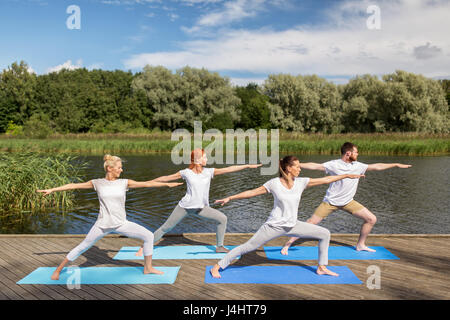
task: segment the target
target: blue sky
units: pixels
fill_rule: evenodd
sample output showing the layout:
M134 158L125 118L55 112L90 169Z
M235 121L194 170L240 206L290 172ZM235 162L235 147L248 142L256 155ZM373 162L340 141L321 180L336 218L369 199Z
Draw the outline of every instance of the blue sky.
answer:
M316 74L338 83L346 83L350 77L366 73L380 75L393 72L398 69L419 73L432 78L450 78L450 42L447 33L450 28L450 0L381 0L377 1L355 0L307 0L303 1L285 0L66 0L1 0L0 5L0 68L5 69L15 61L25 60L33 72L40 74L57 71L64 67L71 69L78 67L140 71L147 65L162 65L174 71L187 65L219 72L236 84L243 85L249 82L262 83L269 74L288 73L295 75ZM80 29L69 29L65 23L72 14L65 12L71 4L80 7ZM368 7L376 5L378 15ZM379 29L373 28L375 20L379 22Z

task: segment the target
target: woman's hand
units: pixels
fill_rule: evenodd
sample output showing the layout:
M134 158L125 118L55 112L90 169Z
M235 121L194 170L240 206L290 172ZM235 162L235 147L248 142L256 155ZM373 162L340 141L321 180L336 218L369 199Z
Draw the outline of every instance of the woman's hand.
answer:
M46 196L52 193L53 192L52 189L47 189L43 190L36 190L36 192L43 193L44 193L43 196Z
M253 168L257 168L263 165L264 164L252 164L248 165L248 168L255 169Z
M221 204L221 206L225 205L227 203L231 200L230 197L226 197L228 198L220 199L215 201L214 204Z

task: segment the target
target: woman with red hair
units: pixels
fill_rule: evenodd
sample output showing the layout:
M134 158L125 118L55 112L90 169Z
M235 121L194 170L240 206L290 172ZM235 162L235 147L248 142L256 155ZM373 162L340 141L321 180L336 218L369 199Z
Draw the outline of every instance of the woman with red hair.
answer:
M221 212L209 206L209 192L211 179L215 176L227 173L236 172L248 168L257 168L263 164L249 165L235 165L224 168L206 168L207 158L205 151L199 148L191 151L191 163L189 167L174 174L160 177L154 180L156 182L168 182L182 178L186 181L187 189L185 196L180 201L164 224L159 229L154 232L154 242L156 243L163 235L171 230L188 214L195 214L201 217L217 222L216 242L217 242L216 252L221 253L227 253L229 250L225 248L223 243L227 224L227 217ZM143 248L141 247L136 255L141 257Z

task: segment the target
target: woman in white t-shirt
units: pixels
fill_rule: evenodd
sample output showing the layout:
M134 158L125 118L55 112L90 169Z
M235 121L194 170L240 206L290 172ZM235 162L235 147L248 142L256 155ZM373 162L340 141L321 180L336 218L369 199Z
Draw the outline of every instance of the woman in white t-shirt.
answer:
M227 217L220 211L209 206L209 192L211 179L215 176L227 173L236 172L248 168L257 168L263 164L249 165L236 165L218 169L214 168L206 168L207 158L205 151L202 149L196 149L191 152L191 163L188 169L181 170L174 174L158 178L153 181L165 182L175 180L182 178L186 181L187 189L185 196L180 201L166 221L154 234L154 239L155 243L166 233L173 229L185 216L189 214L196 215L217 222L216 243L216 252L220 252L224 253L230 251L224 245L224 239L227 222ZM142 255L142 246L136 254L137 257Z
M264 194L268 192L273 194L274 200L274 206L267 221L259 229L250 240L232 250L210 270L211 275L216 278L221 277L219 272L220 268L224 269L237 257L255 250L267 242L281 236L294 236L303 238L318 239L319 243L318 249L319 253L318 266L316 273L320 275L328 274L327 275L337 276L339 275L327 269L328 259L328 250L330 238L330 233L328 229L297 220L299 203L300 203L302 193L305 188L318 185L327 184L346 178L355 179L363 176L349 174L315 179L309 178L299 178L298 176L301 170L299 160L293 156L287 156L280 160L279 173L279 177L269 180L262 187L247 191L222 199L215 201L223 205L234 199L244 199Z
M70 252L54 272L51 277L52 280L58 280L60 273L64 267L69 261L73 261L98 241L106 235L112 232L118 233L128 237L140 239L144 241L144 254L145 258L144 269L144 274L152 273L157 274L163 274L163 272L152 267L153 239L153 233L147 229L133 222L127 221L126 217L125 206L126 192L129 188L152 187L164 187L162 186L175 187L183 183L165 183L152 181L140 182L128 179L119 179L121 172L123 171L121 159L116 156L104 155L104 168L106 172L105 178L101 179L95 179L82 183L73 183L50 189L40 190L36 190L45 196L53 192L80 189L89 189L94 188L98 195L100 205L99 214L96 222L82 242Z

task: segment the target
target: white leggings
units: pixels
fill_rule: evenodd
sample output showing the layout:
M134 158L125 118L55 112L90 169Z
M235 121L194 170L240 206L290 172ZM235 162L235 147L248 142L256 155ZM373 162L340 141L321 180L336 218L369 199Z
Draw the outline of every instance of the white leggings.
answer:
M144 256L152 255L153 251L153 241L154 237L153 233L144 227L137 224L133 222L127 221L122 225L115 228L107 228L103 229L95 225L91 228L85 239L76 247L70 251L66 258L70 261L73 261L95 244L95 243L106 235L112 232L118 233L130 238L136 238L144 241L143 248Z
M276 227L265 224L245 243L228 252L227 255L217 263L223 270L237 257L249 252L253 251L267 242L281 236L292 236L304 238L317 239L319 240L318 250L319 254L319 265L328 265L328 250L330 239L330 233L328 229L309 223L298 221L293 228L287 227Z

